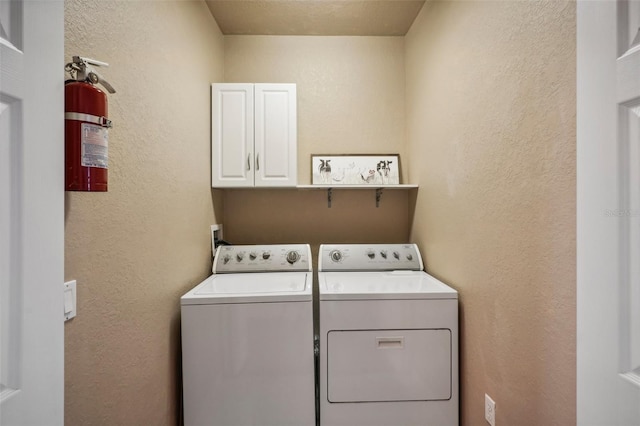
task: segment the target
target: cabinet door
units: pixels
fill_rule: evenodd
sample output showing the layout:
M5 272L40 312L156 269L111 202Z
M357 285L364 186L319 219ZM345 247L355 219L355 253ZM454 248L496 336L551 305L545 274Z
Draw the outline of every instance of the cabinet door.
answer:
M255 186L269 187L284 186L295 186L297 182L297 125L296 84L255 84Z
M254 91L253 84L223 84L212 84L212 187L249 187L254 186L254 158L253 154L254 138Z

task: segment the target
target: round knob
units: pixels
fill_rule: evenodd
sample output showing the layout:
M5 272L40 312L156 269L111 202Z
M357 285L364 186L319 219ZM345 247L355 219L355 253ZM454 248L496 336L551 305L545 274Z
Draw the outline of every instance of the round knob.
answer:
M296 251L292 251L294 250L287 252L286 259L288 263L293 264L296 262L300 259L300 254Z
M251 254L250 252L249 258L250 256L250 260L255 260L257 256L256 253L252 252Z
M406 260L412 261L413 259L413 258L412 254L407 254L406 258L408 259Z
M239 262L243 260L244 255L241 253L237 253L236 256L236 260Z
M268 252L264 252L262 253L262 257L264 260L268 260L270 257L270 253Z
M370 259L374 259L375 257L375 252L373 251L369 251L368 250L367 255Z
M334 250L330 252L330 257L332 261L336 262L340 262L342 259L342 253L338 250Z
M387 257L387 252L386 250L382 250L380 253L380 254L385 260Z
M223 261L224 264L227 264L230 260L231 259L230 256L226 255L228 256L224 256Z
M399 260L400 258L400 256L398 252L396 251L393 252L393 257Z

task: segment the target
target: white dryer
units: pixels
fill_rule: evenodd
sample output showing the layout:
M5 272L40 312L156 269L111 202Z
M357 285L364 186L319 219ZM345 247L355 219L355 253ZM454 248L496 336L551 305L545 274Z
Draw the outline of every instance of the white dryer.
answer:
M311 256L309 245L224 246L219 248L213 266L213 275L181 297L184 422L185 426L315 425L314 359Z
M413 244L354 244L350 245L320 245L318 262L320 339L320 422L321 426L392 425L459 425L458 344L458 299L456 291L423 271L423 263L417 246Z

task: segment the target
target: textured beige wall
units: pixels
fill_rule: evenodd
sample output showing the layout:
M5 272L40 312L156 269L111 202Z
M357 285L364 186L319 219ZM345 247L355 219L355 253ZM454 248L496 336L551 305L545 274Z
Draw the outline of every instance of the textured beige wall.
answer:
M558 1L496 2L433 2L424 8L406 38L407 114L408 153L411 157L410 181L420 184L410 238L421 246L428 270L460 291L461 313L461 412L463 425L484 425L484 392L490 394L497 403L497 425L575 425L575 90L575 3Z
M151 425L176 424L178 410L179 368L179 296L208 275L211 265L208 225L222 219L221 199L210 189L210 81L221 81L223 72L223 39L204 2L65 0L65 58L78 54L109 62L111 67L101 72L118 92L109 96L109 111L115 127L110 132L109 193L66 193L65 277L78 280L78 316L65 325L65 422L69 425Z
M106 194L66 194L66 279L78 279L78 317L66 324L66 424L173 424L178 404L179 296L207 275L210 267L208 224L223 221L227 238L235 243L406 241L409 237L420 244L430 272L461 290L462 424L482 424L484 391L496 399L499 424L575 424L575 40L575 5L561 2L434 2L424 9L407 37L306 37L230 36L223 39L202 2L66 1L66 58L77 53L112 63L103 73L119 92L110 97L110 115L116 125L110 134L110 192ZM311 153L400 153L404 178L420 184L420 191L384 191L381 207L376 210L373 191L335 191L332 209L326 207L326 192L289 190L209 190L209 82L213 81L242 82L293 82L298 84L299 183L309 183Z
M310 154L399 153L404 160L405 134L404 37L332 37L310 36L225 36L224 82L252 82L297 83L298 108L298 184L310 184Z
M408 219L408 195L406 191L398 190L387 190L383 193L379 208L375 207L375 190L334 190L332 197L332 208L327 208L327 192L319 190L290 190L276 189L255 191L245 190L226 190L224 197L225 238L235 243L252 244L287 243L291 242L311 244L314 254L320 243L346 243L361 242L365 243L396 242L401 243L407 241Z
M310 184L310 154L397 153L401 155L401 169L404 164L405 105L404 84L404 37L247 36L225 36L225 82L277 82L297 84L298 115L298 183ZM375 208L375 191L334 191L332 208L327 208L326 191L272 190L237 190L224 192L225 238L235 243L267 243L306 242L312 244L314 251L318 243L341 242L405 242L408 236L408 193L404 191L385 191L380 208Z

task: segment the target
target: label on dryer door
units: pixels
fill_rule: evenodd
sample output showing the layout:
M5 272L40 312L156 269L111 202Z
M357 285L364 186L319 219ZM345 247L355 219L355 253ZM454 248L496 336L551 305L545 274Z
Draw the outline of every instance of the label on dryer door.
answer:
M91 167L108 169L108 129L102 126L86 123L82 123L81 128L81 165L84 167Z

